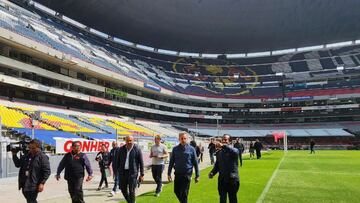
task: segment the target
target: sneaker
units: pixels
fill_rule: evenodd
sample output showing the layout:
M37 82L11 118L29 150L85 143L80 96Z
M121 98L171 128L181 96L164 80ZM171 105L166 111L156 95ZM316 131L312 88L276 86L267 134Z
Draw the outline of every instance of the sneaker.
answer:
M160 193L154 193L156 194L153 196L158 197L160 196Z
M98 186L97 191L100 191L101 189L101 187L99 187Z
M115 194L114 190L113 192L112 190L109 194L109 197L113 197Z

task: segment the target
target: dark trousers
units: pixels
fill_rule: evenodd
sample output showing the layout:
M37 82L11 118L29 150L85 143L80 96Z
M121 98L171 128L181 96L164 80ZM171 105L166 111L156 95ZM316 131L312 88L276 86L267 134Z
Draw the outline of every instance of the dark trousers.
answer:
M237 178L220 178L219 176L218 183L218 190L220 197L220 203L226 203L227 201L227 195L229 198L229 202L232 203L237 203L237 193L239 189L240 185L239 179Z
M210 153L211 166L212 165L213 165L215 161L214 160L214 153Z
M36 201L38 194L38 192L36 191L26 191L22 190L22 192L27 202L28 203L37 203L37 199Z
M106 173L106 169L105 167L101 167L100 169L101 175L101 179L99 185L99 187L100 189L103 183L104 182L105 182L105 186L108 187L108 183Z
M310 150L311 155L313 153L315 153L314 147L310 147L311 152Z
M188 195L190 184L191 179L191 175L187 174L184 175L180 174L175 174L174 187L174 192L176 195L180 203L187 203L188 201Z
M256 150L256 154L258 160L259 159L261 158L261 150Z
M243 163L242 156L242 152L239 152L239 153L240 166L242 166L242 161Z
M82 186L83 184L83 176L82 178L72 179L67 180L68 184L68 190L70 194L72 201L72 203L84 203L83 194Z
M119 176L117 172L114 171L117 169L113 170L114 172L114 185L112 191L116 192L117 190L117 186L118 188L118 185L120 190L119 177Z
M121 191L124 197L128 203L135 203L135 191L137 180L136 175L135 177L130 175L129 170L125 170L125 172L120 178L120 185Z
M153 178L157 185L156 189L156 193L160 193L162 188L162 174L164 169L164 165L152 165L152 174Z

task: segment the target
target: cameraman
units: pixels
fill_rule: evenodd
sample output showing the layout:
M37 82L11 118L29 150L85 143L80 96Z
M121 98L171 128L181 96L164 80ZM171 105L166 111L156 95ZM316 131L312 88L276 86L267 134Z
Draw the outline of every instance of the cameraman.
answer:
M50 168L49 158L42 152L40 148L41 144L38 140L31 140L28 145L29 151L26 155L20 156L20 160L17 155L18 150L12 150L13 157L13 161L16 167L20 168L18 178L19 190L22 189L22 192L28 203L37 203L37 199L38 193L44 191L44 185L51 173Z

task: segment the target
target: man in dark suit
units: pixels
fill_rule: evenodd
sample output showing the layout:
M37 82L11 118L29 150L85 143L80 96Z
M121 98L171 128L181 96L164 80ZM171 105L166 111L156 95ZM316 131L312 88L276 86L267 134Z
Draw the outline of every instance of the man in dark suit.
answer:
M219 172L218 183L218 190L220 197L220 203L226 203L227 197L228 195L230 203L237 203L237 193L240 186L238 170L238 157L239 153L237 149L230 146L230 135L225 134L222 139L222 142L216 142L215 144L217 149L219 149L216 155L217 157L215 164L212 170L209 175L209 178L213 178L214 175Z
M135 203L135 189L137 185L137 180L142 183L144 176L144 167L143 158L141 150L138 146L134 144L134 140L133 136L127 136L125 139L126 144L120 148L116 153L117 167L116 167L119 175L120 181L120 185L121 191L123 195L128 203ZM138 179L138 175L140 171L139 181Z
M239 138L237 138L235 143L234 144L234 148L238 149L239 153L240 166L242 166L242 161L243 163L242 158L242 153L244 152L244 148L245 149L243 144Z
M115 140L113 143L112 141L112 147L113 147L110 151L109 164L111 164L113 172L114 181L114 185L112 190L109 195L110 197L114 196L116 192L119 185L119 179L116 167L116 154L117 150L119 150L118 144Z
M215 147L214 140L212 137L208 146L210 156L211 164L212 165L213 165L215 161L214 160L214 155L216 151Z
M314 153L315 155L314 145L315 147L315 141L312 139L311 138L310 145L310 154Z
M260 139L256 139L256 143L255 141L254 146L256 153L257 159L260 159L261 157L261 151L263 147L263 146L259 140Z

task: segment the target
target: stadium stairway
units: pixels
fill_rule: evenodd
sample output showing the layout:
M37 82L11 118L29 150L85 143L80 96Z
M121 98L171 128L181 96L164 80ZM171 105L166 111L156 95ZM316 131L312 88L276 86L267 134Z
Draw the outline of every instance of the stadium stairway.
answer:
M108 121L121 129L125 129L129 131L132 131L138 134L140 134L146 136L153 136L154 134L154 132L149 131L134 124L134 125L126 123L116 120L108 120Z
M38 124L35 126L33 127L36 129L55 130L60 130L55 126L50 123L47 123L43 121L38 117L34 111L30 112L32 111L25 110L21 108L14 108L14 110L18 110L17 111L26 115L29 117L29 122L30 122L29 126L31 126L28 128L32 128L32 121L31 121L33 118L38 121Z
M82 119L79 118L79 117L72 115L69 116L79 121L80 122L81 122L87 125L92 126L92 127L97 129L101 131L102 132L104 132L108 134L111 134L112 132L106 130L92 123L87 121L88 120Z
M41 120L46 121L46 123L50 123L57 126L57 128L58 128L64 131L71 132L96 132L96 129L91 129L91 127L90 126L80 125L82 124L76 121L78 120L73 120L67 115L60 113L50 112L46 111L41 111L40 114Z

